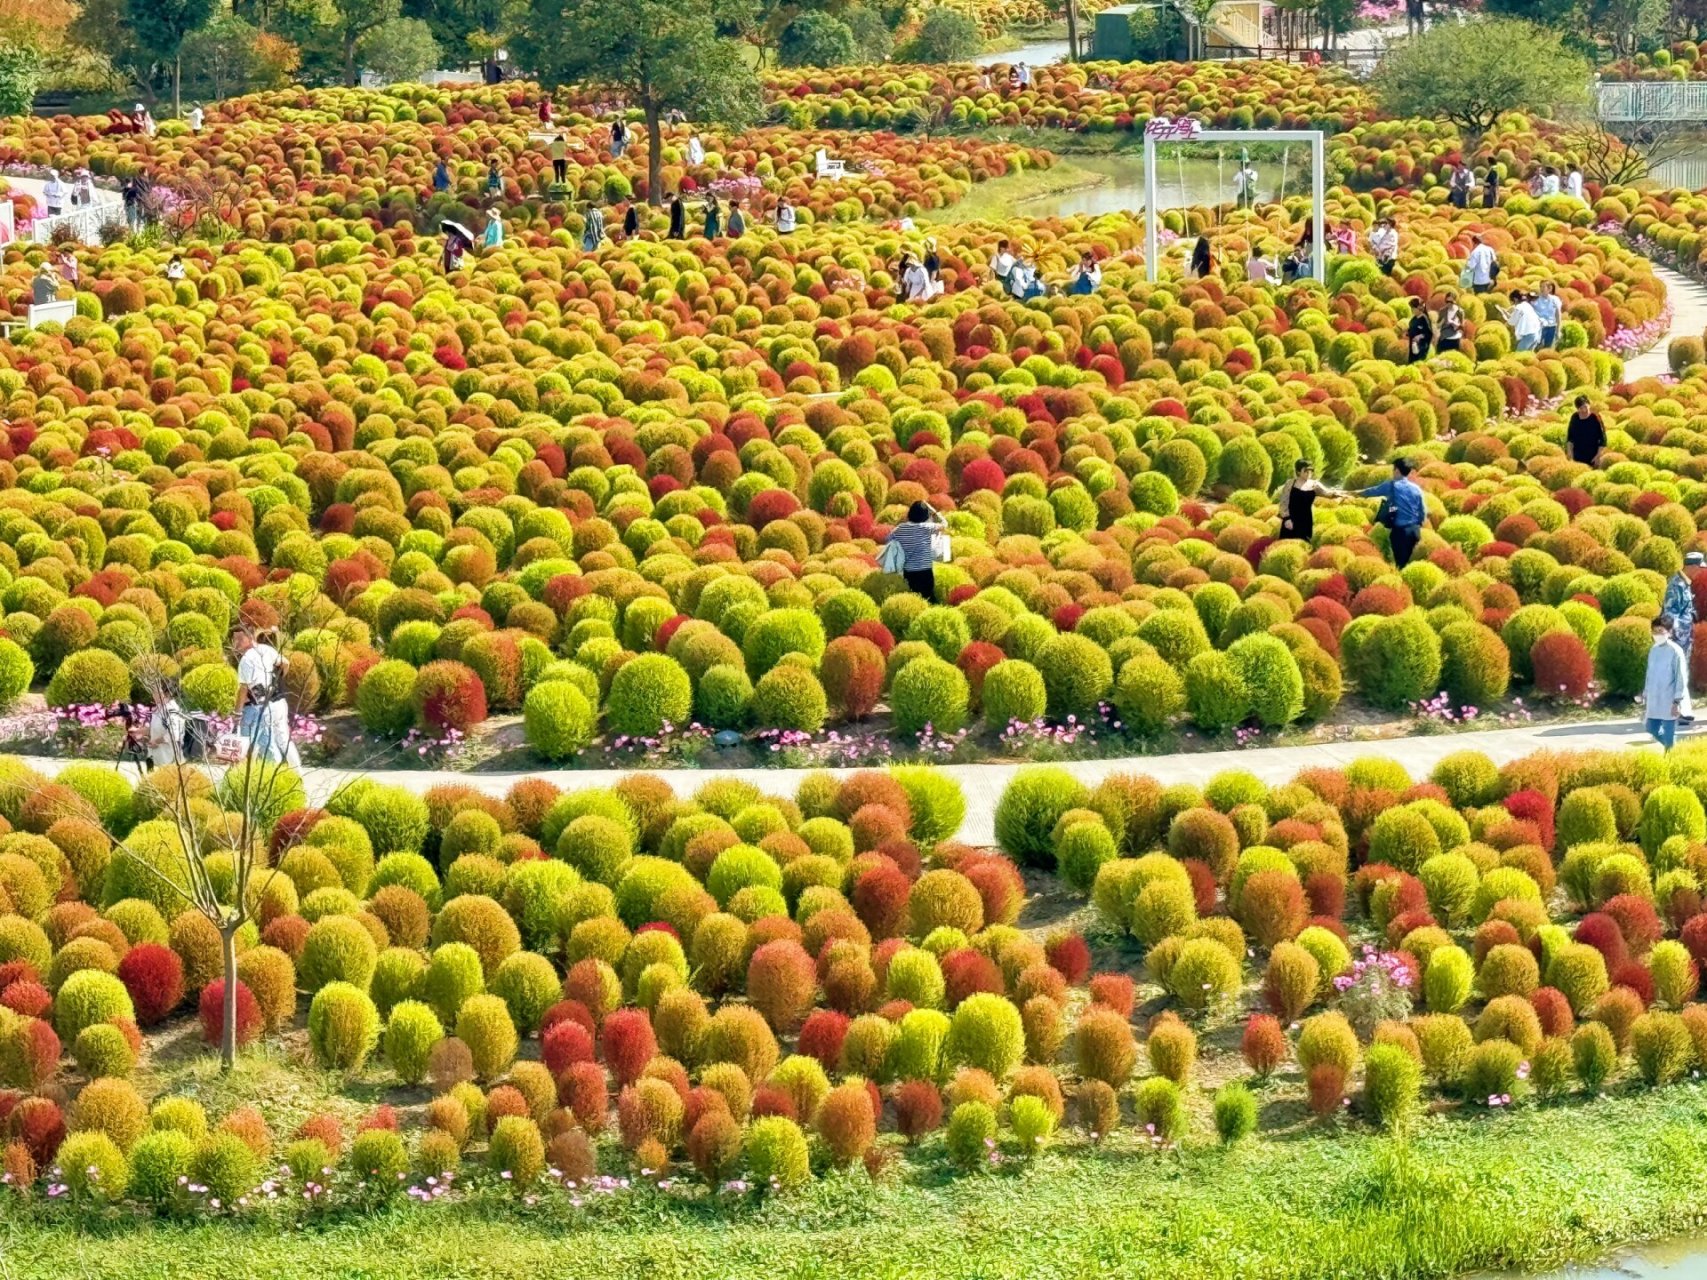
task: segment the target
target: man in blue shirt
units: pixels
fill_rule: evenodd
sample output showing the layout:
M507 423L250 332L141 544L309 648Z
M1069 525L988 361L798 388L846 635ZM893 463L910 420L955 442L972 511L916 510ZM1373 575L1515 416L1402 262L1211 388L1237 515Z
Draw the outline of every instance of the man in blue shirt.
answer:
M1393 474L1390 480L1361 491L1360 496L1386 499L1386 515L1383 519L1390 529L1390 539L1395 566L1401 570L1405 568L1417 546L1426 515L1422 490L1409 478L1414 467L1408 458L1400 457L1393 460Z

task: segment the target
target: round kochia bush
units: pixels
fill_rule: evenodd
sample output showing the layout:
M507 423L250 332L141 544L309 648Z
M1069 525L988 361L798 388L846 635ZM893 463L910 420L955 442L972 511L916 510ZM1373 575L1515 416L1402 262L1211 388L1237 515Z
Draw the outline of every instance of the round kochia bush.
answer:
M673 659L661 654L643 654L622 665L611 682L606 708L606 724L611 733L628 737L648 737L657 735L665 725L680 727L690 722L692 707L692 687L687 672Z

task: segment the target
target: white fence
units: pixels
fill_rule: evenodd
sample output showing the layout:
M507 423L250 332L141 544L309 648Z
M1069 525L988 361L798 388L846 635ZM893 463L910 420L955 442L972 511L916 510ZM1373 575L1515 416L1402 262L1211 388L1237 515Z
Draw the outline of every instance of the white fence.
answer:
M1707 81L1625 82L1602 81L1593 86L1598 98L1599 117L1605 121L1646 121L1655 120L1707 122Z
M124 211L121 203L97 200L94 204L82 206L60 214L37 218L30 225L32 238L37 245L50 243L60 228L68 228L72 238L83 243L97 243L101 227L124 220Z

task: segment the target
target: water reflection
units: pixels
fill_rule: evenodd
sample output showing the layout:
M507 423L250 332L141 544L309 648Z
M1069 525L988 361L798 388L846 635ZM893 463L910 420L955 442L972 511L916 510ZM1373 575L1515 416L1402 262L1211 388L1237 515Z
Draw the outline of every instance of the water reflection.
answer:
M1116 156L1073 158L1076 165L1104 176L1105 182L1027 200L1018 206L1018 213L1031 218L1094 216L1111 213L1141 213L1144 203L1144 163L1141 153ZM1229 205L1234 201L1234 176L1240 166L1239 152L1230 149L1217 164L1216 159L1163 154L1158 156L1157 197L1160 208ZM1309 187L1308 154L1301 157L1252 157L1252 164L1257 172L1257 200L1264 204L1278 199L1283 176L1288 192L1295 194Z
M1707 1242L1694 1238L1675 1241L1615 1256L1598 1264L1567 1268L1546 1274L1509 1272L1483 1275L1472 1280L1700 1280L1707 1275Z

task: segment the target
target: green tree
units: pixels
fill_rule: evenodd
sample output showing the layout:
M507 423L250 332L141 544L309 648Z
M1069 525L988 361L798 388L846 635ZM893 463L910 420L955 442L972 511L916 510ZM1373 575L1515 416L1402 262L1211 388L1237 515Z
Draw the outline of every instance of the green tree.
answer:
M740 44L722 32L742 29L752 18L746 0L610 0L600 5L581 0L533 0L529 20L511 44L513 55L545 83L581 82L615 92L643 111L648 139L648 198L655 204L662 202L662 122L666 113L676 109L691 117L742 126L756 120L763 110L757 77L742 55Z
M906 50L909 61L941 64L969 61L982 48L982 40L976 25L968 16L942 6L927 9L916 34Z
M217 100L250 90L256 77L258 28L241 18L227 15L216 20L185 38L182 56L185 77L195 93Z
M138 44L161 64L171 68L173 114L181 114L182 51L186 38L212 20L216 0L127 0L125 8L126 20Z
M886 63L893 54L893 32L881 14L874 9L863 4L851 6L843 16L853 35L858 51L858 61L869 63Z
M0 115L10 116L25 115L29 113L41 80L41 59L37 50L27 45L0 42Z
M848 24L824 12L814 11L801 14L784 29L778 45L779 59L783 65L795 67L803 66L830 67L846 65L858 61L858 50L853 31Z
M400 13L400 0L334 0L333 26L340 43L343 60L343 81L346 86L355 87L359 82L356 51L358 43L371 31L397 18Z
M1584 13L1588 28L1605 41L1617 57L1631 56L1644 47L1651 47L1661 41L1668 16L1668 0L1585 0Z
M443 54L453 62L478 61L490 68L495 63L498 50L508 47L528 20L527 0L403 0L402 16L426 21Z
M1590 73L1587 61L1563 46L1561 32L1516 19L1501 18L1440 24L1394 45L1376 71L1372 82L1384 108L1395 117L1433 117L1457 126L1466 149L1474 149L1502 116L1512 112L1548 111L1580 102L1586 95Z
M1484 11L1491 16L1521 17L1540 25L1567 27L1575 25L1578 16L1579 0L1484 0Z
M439 64L440 48L428 23L417 18L396 18L368 31L358 43L358 54L361 65L388 82L415 80Z

